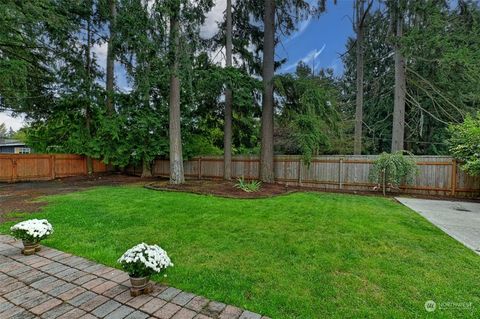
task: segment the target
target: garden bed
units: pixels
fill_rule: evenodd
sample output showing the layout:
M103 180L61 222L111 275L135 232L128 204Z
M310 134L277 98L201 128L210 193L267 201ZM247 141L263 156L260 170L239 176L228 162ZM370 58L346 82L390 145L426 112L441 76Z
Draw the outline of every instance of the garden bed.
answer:
M287 194L298 190L298 187L287 187L286 185L274 184L263 184L258 192L246 192L236 187L234 181L210 180L187 180L185 184L177 185L173 185L166 181L160 181L147 184L145 187L149 189L164 191L175 191L192 193L206 195L212 195L229 198L242 198L247 199L272 197L273 196Z

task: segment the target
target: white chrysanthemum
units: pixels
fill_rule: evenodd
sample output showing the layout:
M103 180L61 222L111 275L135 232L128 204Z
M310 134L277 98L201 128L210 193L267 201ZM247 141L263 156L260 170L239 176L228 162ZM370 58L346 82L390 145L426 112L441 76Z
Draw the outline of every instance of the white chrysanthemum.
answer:
M157 245L149 245L142 243L131 248L124 253L118 260L119 263L126 264L132 264L139 263L143 265L147 268L154 273L158 273L167 268L173 266L173 264L170 259L165 250Z
M53 228L51 224L45 219L40 220L38 219L32 219L25 221L21 222L11 227L10 230L15 233L23 233L27 236L40 240L52 234L53 232Z

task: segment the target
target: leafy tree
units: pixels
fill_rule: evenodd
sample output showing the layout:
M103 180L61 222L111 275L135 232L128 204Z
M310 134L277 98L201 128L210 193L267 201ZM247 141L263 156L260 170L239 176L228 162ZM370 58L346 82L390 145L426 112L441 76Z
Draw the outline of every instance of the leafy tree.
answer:
M385 196L387 188L392 189L398 188L402 182L412 183L418 171L415 160L411 154L404 155L404 151L399 151L394 153L383 153L376 159L370 172L370 179L378 185L375 187L382 190Z
M339 136L339 130L338 123L340 119L338 108L338 102L339 90L335 83L331 70L326 72L321 70L318 75L312 74L312 70L304 63L299 63L295 76L291 74L280 75L276 77L275 87L278 98L277 104L280 111L277 122L276 133L276 146L279 153L292 154L302 154L305 162L309 163L313 155L332 152L336 146L334 142Z
M478 68L474 61L480 58L476 49L479 29L479 3L462 1L457 6L451 8L443 2L431 1L409 1L408 6L409 18L405 21L401 45L402 51L405 58L407 77L405 117L405 148L417 154L445 154L449 152L445 141L448 137L447 128L450 122L461 123L466 113L471 112L478 106L478 93L473 87L479 85ZM390 150L391 146L394 96L393 88L395 84L393 55L395 41L390 39L390 19L382 10L370 11L369 22L365 27L364 58L364 149L369 153L377 153ZM355 43L355 39L350 39L347 44L347 51L343 57L345 73L342 79L345 105L353 106L355 102L356 60L355 51L351 50ZM345 112L354 118L354 114L345 106Z
M224 141L224 126L223 115L225 107L225 99L221 98L226 86L236 93L232 109L232 153L239 153L239 149L250 152L258 146L258 119L260 112L258 104L258 98L261 87L261 82L247 74L240 68L223 68L213 63L206 54L202 54L194 61L192 88L194 95L194 107L189 114L184 115L191 120L185 127L185 143L187 156L198 155L208 155L206 149L198 153L192 152L190 139L194 136L203 136L212 144L207 149L222 149ZM200 151L199 147L194 148Z
M467 173L475 176L480 175L480 112L475 116L466 115L467 116L462 124L450 125L449 130L451 135L450 142L450 150L455 157L464 162L461 166Z
M93 0L82 2L61 1L55 5L51 2L42 7L45 10L49 9L48 14L52 15L52 21L39 22L39 28L43 33L35 35L35 39L52 51L54 56L47 54L43 61L46 72L52 76L51 82L44 82L49 91L44 91L39 97L34 99L35 104L31 107L16 109L25 112L32 123L27 131L29 143L39 151L60 152L68 152L87 155L88 171L92 173L93 167L91 157L101 157L101 151L95 137L95 132L98 127L95 119L98 114L98 105L103 104L102 92L96 81L100 74L92 48L100 42L101 38L98 33L102 18L98 15L99 3Z
M257 1L255 6L251 1L247 1L247 6L249 9L256 8L251 13L252 17L257 21L263 21L263 41L261 48L263 55L262 77L263 81L262 110L261 140L260 169L261 180L266 183L270 183L274 181L274 168L273 157L274 149L273 145L274 121L274 98L273 94L274 90L275 54L275 47L278 42L278 33L289 35L295 28L296 23L310 14L315 14L324 10L325 4L324 0L318 0L318 7L311 7L309 2L302 0L287 0L283 1L273 0L263 0L263 7L260 1Z

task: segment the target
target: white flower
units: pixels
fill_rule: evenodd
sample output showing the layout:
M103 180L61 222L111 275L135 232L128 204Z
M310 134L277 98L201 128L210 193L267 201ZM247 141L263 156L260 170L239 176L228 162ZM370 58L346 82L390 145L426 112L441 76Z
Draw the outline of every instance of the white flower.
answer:
M134 264L138 263L142 265L149 270L154 273L158 273L167 268L173 266L173 264L167 254L162 248L157 245L149 245L142 243L131 248L124 253L118 260L119 263L124 264ZM137 266L140 268L140 265Z
M53 233L53 228L51 224L45 219L40 220L38 219L32 219L25 221L21 222L11 227L10 230L15 233L20 233L28 237L32 237L36 239L40 240L44 238Z

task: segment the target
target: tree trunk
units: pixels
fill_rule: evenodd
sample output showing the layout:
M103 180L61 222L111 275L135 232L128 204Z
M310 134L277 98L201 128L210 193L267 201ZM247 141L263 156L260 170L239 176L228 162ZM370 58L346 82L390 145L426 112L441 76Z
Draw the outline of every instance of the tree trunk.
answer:
M265 183L274 183L274 166L273 155L274 151L273 138L274 109L273 90L274 64L275 36L275 0L265 0L264 31L263 66L263 82L264 88L262 110L262 129L261 152L261 159L260 174L261 180Z
M227 88L225 94L225 107L224 130L224 180L231 180L232 147L232 108L233 101L232 90L229 88ZM231 68L232 64L232 15L231 0L227 0L226 17L226 66Z
M86 127L89 138L91 135L91 116L89 107L87 105L86 110L86 114L85 118L86 122ZM88 175L92 175L94 172L93 165L93 161L92 157L87 155L86 158L87 169L87 173Z
M170 90L169 113L169 129L170 151L170 184L181 184L185 181L184 177L183 158L182 152L181 129L180 91L179 64L178 60L179 48L179 31L179 14L180 8L179 4L174 4L170 19L170 39L171 69Z
M364 0L356 0L355 4L356 14L355 29L357 34L356 45L356 104L355 123L354 146L354 155L361 155L362 149L362 136L363 114L363 90L364 68L364 54L363 50L364 34L364 23L363 25L364 17Z
M87 23L87 39L85 55L85 66L87 79L88 83L87 94L87 103L85 103L85 124L87 132L87 137L91 140L91 115L90 108L91 86L91 62L92 64L91 55L92 36L91 27L91 16L89 16ZM88 176L93 174L93 161L90 155L86 155L87 172ZM94 4L90 2L90 9L92 6Z
M148 178L152 177L151 166L149 162L144 159L142 161L142 173L141 178Z
M393 152L405 149L404 148L405 112L405 104L406 78L405 61L401 50L400 41L402 37L403 27L403 17L400 11L396 13L396 39L394 56L395 58L395 88L393 120L392 139L392 145L391 149Z
M110 36L109 34L108 44L106 66L106 91L107 95L106 100L106 107L108 115L112 115L115 111L113 99L114 95L114 65L115 59L113 49L115 32L116 18L116 0L108 0L109 11L110 15L110 24L109 28Z

